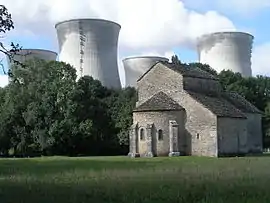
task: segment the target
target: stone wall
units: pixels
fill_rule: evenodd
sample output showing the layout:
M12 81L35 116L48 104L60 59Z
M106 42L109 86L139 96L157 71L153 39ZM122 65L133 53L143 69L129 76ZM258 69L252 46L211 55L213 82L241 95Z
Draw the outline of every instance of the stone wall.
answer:
M262 122L261 120L262 118L260 114L246 114L247 116L247 123L248 141L247 145L249 153L262 153L263 149L262 134Z
M158 92L162 91L170 97L177 102L186 110L185 121L184 123L186 131L186 141L185 152L187 155L210 156L217 156L217 119L215 115L201 104L196 101L188 94L183 90L183 77L179 74L159 63L158 67L154 68L138 82L138 88L139 100L137 104L138 105L144 102L152 96ZM195 79L189 82L197 83L197 80Z
M219 81L215 80L211 80L207 79L197 78L195 79L191 77L184 77L183 84L185 90L190 90L196 92L201 92L218 93L221 91L221 87Z
M155 94L161 91L164 89L171 91L171 94L175 93L173 92L183 91L183 77L179 74L178 74L174 71L167 68L162 64L161 63L156 65L156 67L151 69L137 84L138 88L138 101L136 105L137 106L138 106L150 98Z
M185 125L187 134L190 139L190 149L187 153L191 155L202 156L209 156L213 157L217 156L217 120L215 115L199 103L192 98L187 94L182 96L183 99L179 101L186 110L187 114L186 115L186 121Z
M219 156L225 156L243 154L247 153L247 119L231 118L219 117L218 120L218 152Z
M146 127L148 123L153 123L154 125L152 129L152 136L153 144L152 142L154 156L155 155L160 156L168 156L169 154L169 121L172 120L176 120L179 125L179 130L178 132L179 136L178 142L179 140L180 152L184 153L186 144L185 134L184 119L184 118L185 113L183 109L182 111L174 111L152 112L137 112L133 113L133 120L134 122L138 122L139 130L138 128L139 142L139 152L141 156L143 156L148 153L147 146L146 131ZM145 139L143 140L140 139L140 129L144 129L145 135ZM158 131L162 129L162 135L163 139L162 140L158 140Z

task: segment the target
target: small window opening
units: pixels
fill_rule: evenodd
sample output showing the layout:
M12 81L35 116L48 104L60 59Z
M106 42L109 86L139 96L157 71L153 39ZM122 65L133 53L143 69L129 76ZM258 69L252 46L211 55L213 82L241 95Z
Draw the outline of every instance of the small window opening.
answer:
M200 137L199 133L197 133L196 138L199 139L200 139Z
M159 141L163 140L163 134L162 130L158 130L158 139Z
M141 129L140 130L140 140L145 140L145 133L143 128Z

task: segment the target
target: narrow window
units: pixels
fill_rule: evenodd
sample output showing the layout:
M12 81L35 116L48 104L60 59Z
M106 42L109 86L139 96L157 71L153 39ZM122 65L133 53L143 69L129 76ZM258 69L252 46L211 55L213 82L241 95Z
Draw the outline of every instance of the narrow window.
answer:
M163 140L163 133L161 129L159 130L158 131L158 139L159 141Z
M200 136L198 132L196 136L198 140L199 138L200 140Z
M145 133L143 128L141 128L140 131L140 140L145 140Z

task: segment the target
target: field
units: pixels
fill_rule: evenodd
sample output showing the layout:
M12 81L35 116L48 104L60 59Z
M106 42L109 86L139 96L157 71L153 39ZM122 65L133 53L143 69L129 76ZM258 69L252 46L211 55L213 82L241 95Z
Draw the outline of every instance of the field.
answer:
M131 203L159 203L163 202L170 203L182 202L191 203L220 203L225 202L234 203L241 202L245 203L270 202L270 192L269 188L270 180L270 157L222 158L224 159L190 157L145 159L141 158L135 159L130 159L126 157L76 158L54 157L48 158L26 159L0 159L0 203L53 203L107 203L111 202L116 203L126 202Z

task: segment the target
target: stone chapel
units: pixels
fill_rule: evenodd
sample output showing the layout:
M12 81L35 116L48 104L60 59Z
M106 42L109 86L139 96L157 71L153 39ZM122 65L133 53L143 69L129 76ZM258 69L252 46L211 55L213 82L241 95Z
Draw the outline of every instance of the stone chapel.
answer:
M249 153L262 153L262 141L261 112L253 105L237 93L230 92L226 92L222 89L218 80L216 77L198 68L191 68L184 64L178 65L167 62L158 62L137 80L138 101L133 112L133 124L130 130L130 148L129 157L136 157L173 156L185 155L206 156L212 157L243 155Z

